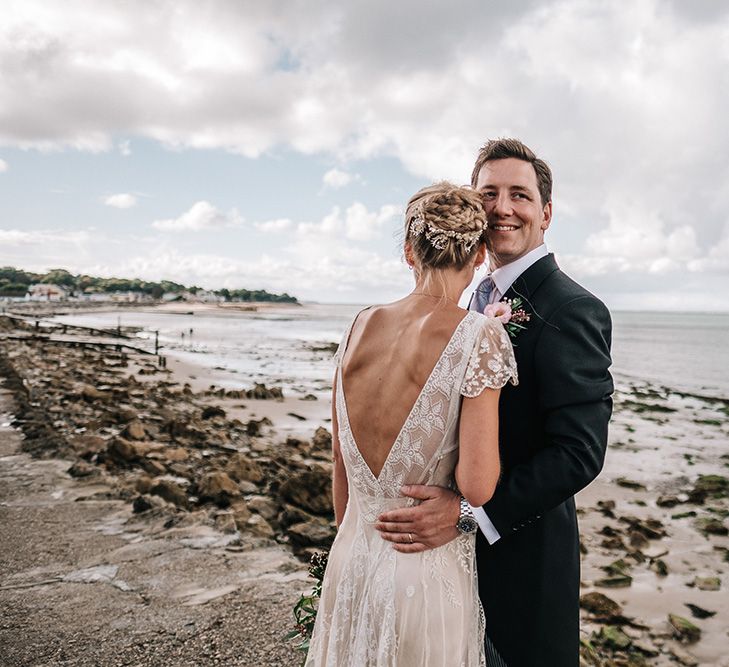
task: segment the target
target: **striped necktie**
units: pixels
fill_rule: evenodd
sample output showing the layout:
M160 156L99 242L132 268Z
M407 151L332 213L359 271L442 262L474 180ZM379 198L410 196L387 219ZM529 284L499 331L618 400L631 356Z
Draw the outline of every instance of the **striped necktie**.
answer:
M492 302L490 301L496 286L492 278L489 274L481 281L474 292L473 297L469 306L469 310L475 310L481 313L483 313L487 305Z

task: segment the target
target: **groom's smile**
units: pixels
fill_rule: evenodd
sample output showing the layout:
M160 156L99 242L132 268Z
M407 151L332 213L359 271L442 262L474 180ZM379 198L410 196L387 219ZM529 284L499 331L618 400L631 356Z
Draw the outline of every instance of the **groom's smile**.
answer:
M543 243L544 232L550 224L552 211L551 202L542 206L535 170L529 162L513 158L507 158L486 162L480 170L476 184L476 189L481 195L488 222L487 234L492 262L495 267L502 266L518 259Z

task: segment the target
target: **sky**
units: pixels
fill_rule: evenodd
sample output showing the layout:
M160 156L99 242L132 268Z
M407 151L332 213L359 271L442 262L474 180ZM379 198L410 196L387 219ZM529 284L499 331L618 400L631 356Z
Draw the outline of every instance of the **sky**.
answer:
M285 291L304 300L338 303L376 303L399 298L413 286L400 249L403 207L419 188L442 179L467 184L478 148L489 138L517 136L548 162L554 171L554 219L545 239L562 268L615 309L729 311L729 4L719 0L636 0L630 3L595 0L453 0L448 3L425 0L157 1L5 0L0 25L0 265L40 271L58 267L92 275L174 280L188 285Z

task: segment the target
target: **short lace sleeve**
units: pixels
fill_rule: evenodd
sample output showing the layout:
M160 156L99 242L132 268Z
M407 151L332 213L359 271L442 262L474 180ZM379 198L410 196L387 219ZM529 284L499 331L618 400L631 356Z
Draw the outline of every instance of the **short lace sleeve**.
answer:
M509 381L516 386L518 382L517 368L512 345L503 324L497 319L484 317L476 336L461 389L461 394L466 397L472 398L481 394L485 388L499 389Z

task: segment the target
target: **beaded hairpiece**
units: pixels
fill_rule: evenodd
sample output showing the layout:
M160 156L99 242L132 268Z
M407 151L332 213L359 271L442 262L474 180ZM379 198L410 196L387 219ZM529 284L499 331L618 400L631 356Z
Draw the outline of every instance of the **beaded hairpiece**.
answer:
M440 250L445 249L449 240L454 239L463 246L464 251L468 253L482 236L482 230L466 232L459 232L452 230L443 230L432 223L425 220L420 213L411 220L410 227L410 231L413 236L418 236L424 232L427 239L432 246Z

